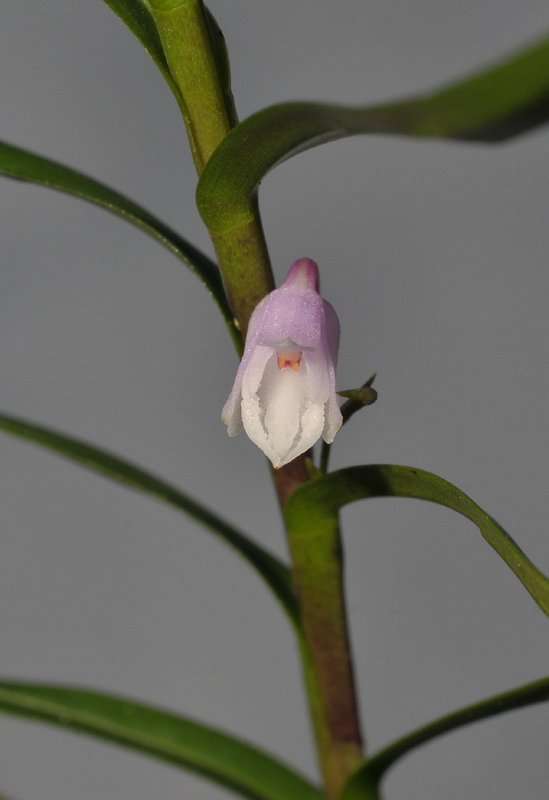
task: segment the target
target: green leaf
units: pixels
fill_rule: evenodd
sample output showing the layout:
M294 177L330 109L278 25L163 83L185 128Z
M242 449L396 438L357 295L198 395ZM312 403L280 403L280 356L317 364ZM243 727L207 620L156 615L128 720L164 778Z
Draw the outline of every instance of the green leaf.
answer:
M379 783L389 768L400 758L416 748L437 737L466 725L513 710L549 700L549 676L484 700L444 716L410 733L374 754L349 780L343 792L342 800L378 800Z
M127 26L141 43L157 66L181 105L181 95L171 75L155 23L147 4L144 0L103 0Z
M240 336L234 327L233 317L228 306L217 267L211 260L156 217L128 198L98 181L61 164L4 142L0 142L0 173L8 177L31 182L61 191L88 201L108 210L136 226L150 235L162 244L188 266L202 280L220 309L233 336L239 342Z
M219 146L203 172L197 192L199 210L210 231L220 234L244 224L253 218L256 192L260 181L273 167L290 157L322 143L357 134L394 134L407 136L491 142L502 141L545 123L549 118L549 39L544 39L533 47L494 67L434 92L387 104L362 107L352 107L306 102L291 102L265 108L239 124Z
M431 473L415 468L396 465L368 465L339 470L300 487L289 497L284 512L288 527L295 535L311 527L329 537L338 522L339 508L356 500L377 497L405 497L427 500L452 509L476 524L484 538L513 571L545 614L549 616L549 578L536 567L503 528L470 498L449 482Z
M338 395L348 398L346 402L341 407L341 411L344 425L349 420L352 415L366 406L376 402L378 395L377 391L372 387L377 375L375 372L359 389L343 390L337 392Z
M359 408L370 405L376 402L378 395L377 391L366 384L366 385L355 389L343 390L337 390L338 395L349 399L355 402Z
M0 430L39 445L118 482L164 502L189 516L211 531L241 555L264 580L287 613L293 624L297 626L297 610L288 568L276 558L222 518L172 485L111 453L79 440L49 429L12 416L0 415Z
M15 682L0 682L0 712L45 722L105 739L195 772L248 798L255 800L321 800L321 793L302 777L276 759L238 739L184 717L133 701L108 694L73 688Z

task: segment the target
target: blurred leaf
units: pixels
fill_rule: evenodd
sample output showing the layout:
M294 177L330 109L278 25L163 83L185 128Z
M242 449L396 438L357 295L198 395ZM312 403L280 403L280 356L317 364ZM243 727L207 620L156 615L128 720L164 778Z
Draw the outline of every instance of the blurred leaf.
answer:
M378 394L376 390L368 386L364 386L359 388L347 390L340 390L336 393L343 397L353 400L361 407L371 405L377 400Z
M0 712L45 722L105 739L195 772L248 798L255 800L322 800L319 791L299 775L277 760L240 740L184 717L163 711L151 706L108 694L73 688L15 682L0 682Z
M343 423L347 422L352 415L364 407L375 403L378 397L378 393L372 387L377 375L375 372L362 386L356 389L338 391L337 394L348 399L341 407L341 411L343 419Z
M339 508L356 500L377 497L405 497L427 500L447 507L464 516L477 525L483 537L508 565L523 584L545 614L549 616L549 578L538 569L500 525L459 489L436 475L416 468L396 465L369 465L338 470L300 487L289 497L284 512L288 528L295 532L310 526L328 536L338 523Z
M107 451L52 430L12 416L0 415L0 430L56 452L69 459L122 484L154 497L183 512L207 528L240 554L264 580L289 616L293 624L297 624L297 611L288 567L226 521L176 488L155 476Z
M544 678L492 697L444 716L412 732L374 754L349 780L343 792L342 800L377 800L379 785L386 772L397 760L411 751L435 738L466 725L513 710L549 700L549 678Z
M513 58L434 92L387 104L363 107L350 107L309 102L291 102L265 108L242 122L222 142L210 160L199 182L197 200L200 212L210 231L221 234L252 219L255 208L255 196L260 180L275 166L290 157L322 143L357 134L394 134L408 136L488 142L502 141L545 123L549 118L549 39L545 39Z
M199 276L209 289L218 303L223 294L217 267L212 261L152 214L125 196L90 177L60 163L30 152L5 142L0 142L0 174L19 180L32 182L46 187L56 189L85 200L106 209L132 223L152 236L179 258Z
M156 64L180 104L182 100L179 90L172 78L154 20L145 0L103 0L127 26L141 43Z
M0 142L0 173L8 177L34 183L61 191L88 201L104 208L130 222L156 239L195 272L208 289L220 309L233 336L240 338L234 327L233 316L228 307L217 266L206 256L157 218L125 196L97 181L66 166L4 142Z

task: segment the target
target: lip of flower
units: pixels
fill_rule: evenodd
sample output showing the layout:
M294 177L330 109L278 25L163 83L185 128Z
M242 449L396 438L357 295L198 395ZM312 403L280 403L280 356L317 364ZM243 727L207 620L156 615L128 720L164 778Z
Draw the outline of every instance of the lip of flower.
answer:
M301 259L292 264L285 281L258 304L251 317L243 355L232 390L222 412L222 420L227 426L229 435L234 436L244 427L248 436L267 456L276 468L281 467L309 449L321 436L330 444L342 423L335 387L335 372L339 342L339 321L333 307L318 294L318 267L311 259Z

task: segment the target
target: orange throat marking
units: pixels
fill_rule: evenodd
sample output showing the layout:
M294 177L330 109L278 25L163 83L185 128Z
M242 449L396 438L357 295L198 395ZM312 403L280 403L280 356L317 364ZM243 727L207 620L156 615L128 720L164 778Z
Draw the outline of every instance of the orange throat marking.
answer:
M278 367L281 370L287 368L289 368L294 371L298 371L302 356L302 351L296 350L278 350L276 351Z

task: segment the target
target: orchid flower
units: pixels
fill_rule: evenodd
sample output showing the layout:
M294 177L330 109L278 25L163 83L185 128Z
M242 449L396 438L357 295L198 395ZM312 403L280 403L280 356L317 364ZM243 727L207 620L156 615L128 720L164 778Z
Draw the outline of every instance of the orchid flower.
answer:
M339 343L340 326L336 311L319 294L318 267L314 261L304 258L291 265L287 277L280 287L269 294L257 305L250 319L244 351L232 390L222 412L222 420L227 426L229 436L234 436L244 427L248 436L265 454L277 469L308 450L321 437L330 444L343 422L335 390L335 373Z

